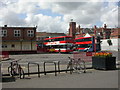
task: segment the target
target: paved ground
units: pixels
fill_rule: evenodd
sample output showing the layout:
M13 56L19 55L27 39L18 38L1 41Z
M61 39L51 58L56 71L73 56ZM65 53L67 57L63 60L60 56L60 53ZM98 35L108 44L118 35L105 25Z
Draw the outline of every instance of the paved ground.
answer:
M4 82L3 84L3 88L117 88L118 86L118 70L114 70L106 71L90 69L86 71L88 72L87 73L83 73L79 74L74 72L71 76L68 72L67 74L64 72L57 75L59 76L54 76L52 72L52 74L47 74L46 76L42 74L42 75L39 79L36 74L36 77L35 75L30 77L30 79L27 79L29 78L23 80L18 79L14 82ZM68 56L71 56L72 58L72 54L33 54L27 55L27 54L25 55L13 55L9 56L12 58L21 59L23 59L19 62L23 63L27 63L25 62L31 61L40 62L48 60L52 60L69 61ZM8 63L4 63L4 65L2 67L3 71L7 71L6 65L7 67L8 65ZM117 62L119 58L118 57L119 56L117 52L113 52L115 57L116 56L117 56ZM22 67L25 69L26 69L26 65ZM47 68L51 69L51 65ZM33 70L32 68L33 72L35 68L36 71L35 67ZM63 68L65 67L60 67Z
M32 76L31 79L26 79L22 80L18 79L14 82L5 83L1 84L4 85L1 87L6 88L118 88L118 71L98 71L94 70L96 71L90 71L86 73L82 73L80 74L76 73L70 74L62 73L57 76L55 76L52 74L43 75L39 78L36 76Z

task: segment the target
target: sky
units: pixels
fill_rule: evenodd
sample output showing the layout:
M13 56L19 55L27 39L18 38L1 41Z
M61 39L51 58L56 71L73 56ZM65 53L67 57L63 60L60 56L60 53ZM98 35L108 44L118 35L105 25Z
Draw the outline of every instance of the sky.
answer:
M23 26L28 27L37 26L37 31L40 32L46 32L63 33L67 33L69 28L69 22L70 22L72 18L75 23L76 21L77 26L80 25L82 29L83 28L91 28L95 25L98 27L103 27L104 24L107 24L108 27L118 27L118 8L120 5L118 5L119 0L1 0L0 3L0 26L8 25L9 26Z

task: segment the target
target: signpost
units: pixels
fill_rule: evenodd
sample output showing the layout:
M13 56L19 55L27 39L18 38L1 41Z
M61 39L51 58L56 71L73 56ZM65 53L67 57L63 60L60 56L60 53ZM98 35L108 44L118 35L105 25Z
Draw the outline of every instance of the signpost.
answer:
M86 52L86 56L92 56L92 52Z
M95 24L94 29L94 37L95 35L94 42L95 42L94 45L94 51L96 54L96 30L97 28Z

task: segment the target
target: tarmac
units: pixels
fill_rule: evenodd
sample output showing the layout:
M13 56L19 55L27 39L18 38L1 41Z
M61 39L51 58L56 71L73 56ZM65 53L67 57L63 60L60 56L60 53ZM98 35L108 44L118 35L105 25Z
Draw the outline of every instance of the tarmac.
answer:
M86 63L86 67L87 67L86 73L75 71L74 71L71 75L69 70L66 74L66 71L62 71L62 70L66 70L67 66L67 65L66 61L68 60L68 56L71 56L71 54L39 54L35 54L31 55L12 55L11 58L15 58L19 59L22 58L22 62L21 60L20 63L26 74L28 72L27 61L29 60L30 62L35 61L33 62L38 62L40 65L40 71L43 72L43 63L41 63L42 61L53 60L61 60L65 62L60 64L60 68L61 72L57 72L57 76L55 76L55 72L50 72L45 75L43 74L45 73L40 73L40 77L38 77L38 74L33 74L29 76L27 75L25 75L25 79L21 79L16 76L16 77L11 79L11 81L3 82L2 84L2 88L117 88L119 87L118 78L119 66L120 64L118 60L117 61L117 70L97 70L92 68L92 64L90 63ZM55 68L53 63L48 63L46 67L46 70L49 71L54 71ZM2 67L2 73L7 74L7 65L8 67L9 63L5 63ZM30 68L30 72L37 72L37 66L35 65L31 65ZM4 77L6 77L5 75ZM8 79L8 76L7 77Z
M67 73L64 72L59 74L56 76L55 77L53 73L45 75L42 74L40 78L39 78L35 75L29 77L24 79L19 79L18 77L15 81L7 82L3 82L2 84L2 88L118 88L118 72L117 70L111 71L102 71L94 70L91 70L87 71L87 73L81 73L79 74L75 72L71 74Z

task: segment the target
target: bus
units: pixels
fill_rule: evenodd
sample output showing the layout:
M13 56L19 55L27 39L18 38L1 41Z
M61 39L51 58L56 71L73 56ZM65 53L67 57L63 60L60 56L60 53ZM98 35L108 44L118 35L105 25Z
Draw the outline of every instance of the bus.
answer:
M73 40L72 36L58 36L60 37L56 37L48 38L44 39L44 45L48 48L48 52L61 52L68 53L74 51L72 49L74 42L74 38Z
M92 52L95 51L94 48L96 44L96 51L99 51L100 49L98 45L96 43L95 45L95 40L94 36L90 36L92 37L84 37L76 38L75 41L75 46L77 51L88 51Z

